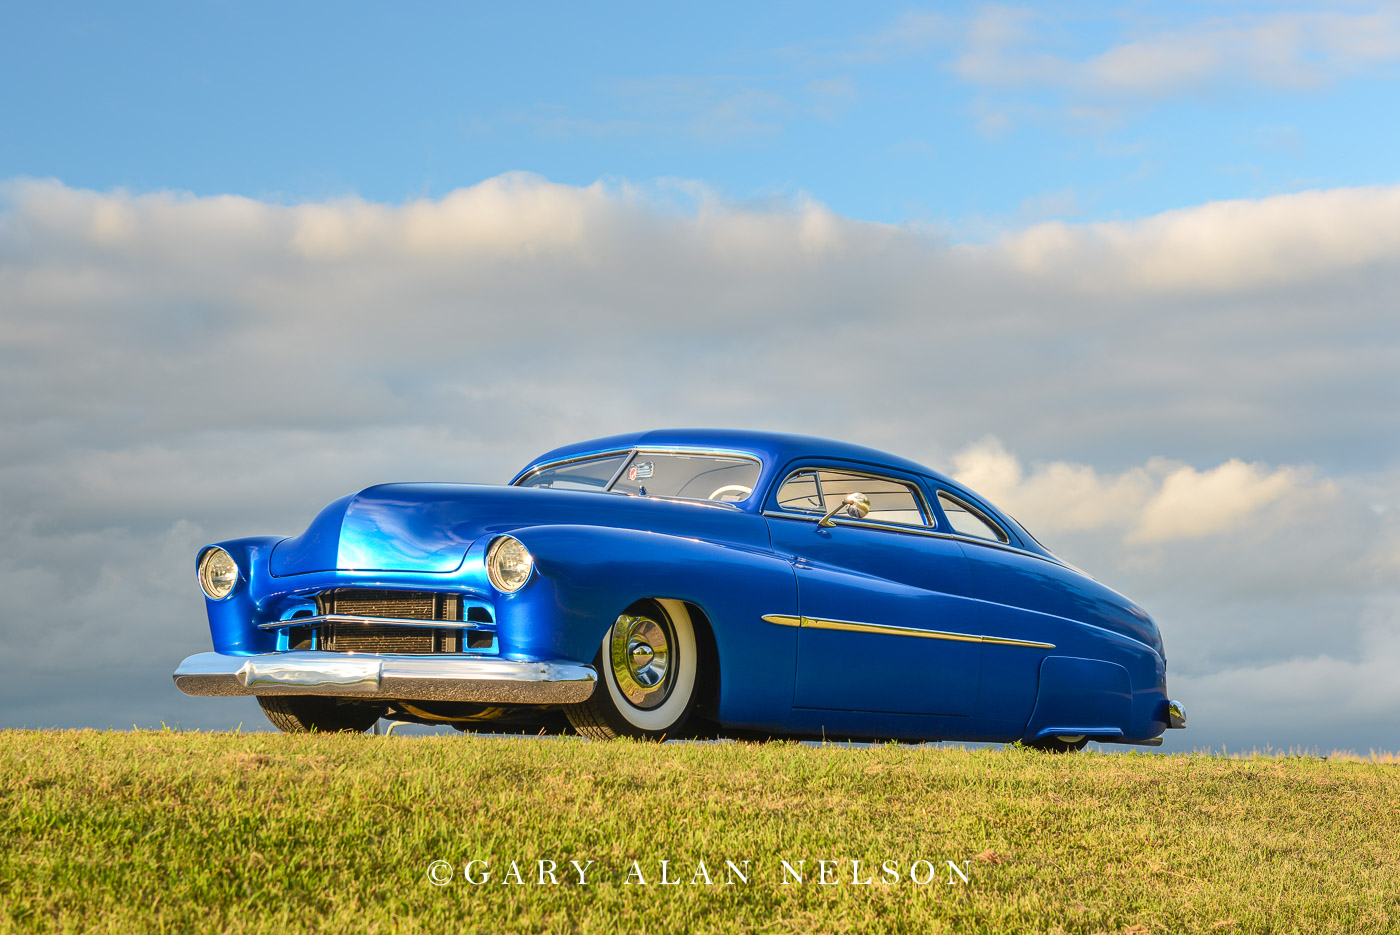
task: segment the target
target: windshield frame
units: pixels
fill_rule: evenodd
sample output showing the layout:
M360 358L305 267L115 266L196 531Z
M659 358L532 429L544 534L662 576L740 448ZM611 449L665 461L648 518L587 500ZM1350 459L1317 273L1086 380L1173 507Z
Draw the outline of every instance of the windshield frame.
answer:
M545 470L570 464L621 456L623 461L604 487L597 490L578 490L570 492L585 493L605 493L617 496L639 497L639 495L612 490L613 486L638 454L662 454L705 457L711 456L750 461L758 465L759 471L753 490L743 501L713 501L699 498L646 495L639 498L719 505L742 509L741 505L759 502L760 487L764 477L765 461L752 451L708 446L672 446L638 445L625 448L610 448L535 464L519 475L510 485L516 487Z

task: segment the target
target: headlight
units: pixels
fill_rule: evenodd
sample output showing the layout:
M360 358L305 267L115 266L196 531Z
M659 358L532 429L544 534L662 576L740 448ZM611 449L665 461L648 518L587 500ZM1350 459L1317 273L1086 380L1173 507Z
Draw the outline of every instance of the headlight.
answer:
M200 585L208 597L215 600L223 599L231 593L237 582L239 571L237 564L227 552L218 547L207 549L200 561L198 570Z
M489 578L493 586L502 591L511 592L518 590L529 580L533 566L533 557L523 544L510 536L501 536L491 546L486 557L486 565Z

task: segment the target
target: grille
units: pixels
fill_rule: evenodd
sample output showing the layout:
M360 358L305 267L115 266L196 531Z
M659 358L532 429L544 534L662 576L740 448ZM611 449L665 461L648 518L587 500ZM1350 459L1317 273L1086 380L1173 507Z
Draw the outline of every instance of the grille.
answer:
M457 637L455 631L408 627L361 625L333 625L323 628L323 641L327 650L335 652L356 652L426 654L441 651L455 652ZM450 632L451 648L442 647L445 635Z
M365 589L337 589L317 595L318 613L374 617L392 617L420 620L463 621L460 595L442 593ZM327 651L413 654L452 653L461 652L462 631L457 628L432 628L366 624L329 624L320 628L320 648Z
M318 612L322 614L334 613L375 617L395 617L408 619L462 621L462 608L460 595L444 593L365 589L337 589L325 592L318 596Z

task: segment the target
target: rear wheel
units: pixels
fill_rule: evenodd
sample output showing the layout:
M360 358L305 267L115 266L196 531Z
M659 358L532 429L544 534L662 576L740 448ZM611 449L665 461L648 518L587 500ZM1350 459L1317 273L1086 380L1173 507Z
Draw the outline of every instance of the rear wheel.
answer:
M1027 746L1047 752L1060 753L1071 753L1080 751L1088 742L1088 738L1084 735L1056 735L1029 742Z
M602 740L624 737L657 740L676 735L690 715L695 702L698 662L696 640L691 618L684 604L673 600L646 599L630 606L606 633L594 662L602 681L589 700L565 708L570 723L582 736Z
M341 702L331 697L278 695L274 696L258 696L257 701L270 722L282 731L287 733L330 732L364 733L388 710L383 706Z

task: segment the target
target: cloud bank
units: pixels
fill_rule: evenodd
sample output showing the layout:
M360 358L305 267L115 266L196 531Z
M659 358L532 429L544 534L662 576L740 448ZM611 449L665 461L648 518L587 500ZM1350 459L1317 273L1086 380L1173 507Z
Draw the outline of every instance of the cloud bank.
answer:
M1392 302L1400 281L1400 188L1331 190L1200 206L1123 224L1042 224L989 243L951 243L934 231L859 222L809 200L734 205L693 184L567 186L511 174L435 199L390 206L353 199L287 206L242 198L82 191L52 181L14 180L0 188L0 417L8 444L0 455L0 655L13 662L0 691L8 724L258 723L255 708L185 699L168 686L169 669L208 642L191 564L198 544L244 534L296 534L326 501L384 480L502 481L538 451L580 437L661 425L714 424L827 434L886 448L958 474L1021 519L1053 549L1149 606L1166 630L1174 691L1193 703L1193 742L1400 746L1391 695L1374 677L1400 660L1400 539L1397 535L1400 339Z

